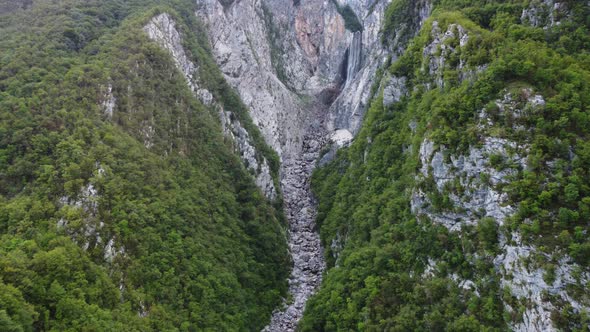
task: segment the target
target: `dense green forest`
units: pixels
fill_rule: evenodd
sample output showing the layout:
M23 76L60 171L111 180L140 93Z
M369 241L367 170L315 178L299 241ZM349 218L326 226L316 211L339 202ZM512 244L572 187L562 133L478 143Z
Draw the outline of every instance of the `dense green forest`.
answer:
M280 200L268 203L234 152L231 142L223 137L216 110L200 103L193 95L168 53L151 42L141 28L160 11L172 15L183 33L187 51L216 100L244 124L277 175L279 159L263 141L236 94L229 89L210 56L205 33L194 15L194 0L155 1L135 0L76 0L54 1L37 0L20 3L0 2L0 80L0 331L141 331L260 330L286 293L289 265ZM104 113L105 98L111 94L117 101L113 114Z
M590 9L584 1L567 1L569 14L559 18L560 24L550 25L550 12L546 11L537 26L523 19L523 10L534 4L543 8L540 1L433 1L434 11L414 39L410 30L419 23L410 14L414 1L394 0L387 10L382 39L386 46L396 40L407 45L406 51L386 65L381 75L407 78L409 94L390 106L383 106L383 92L376 81L375 94L361 130L351 146L340 151L332 163L315 171L312 184L319 201L318 223L329 267L321 289L309 302L300 327L301 331L503 331L522 320L522 312L531 305L513 297L509 289L501 287L500 276L492 261L500 252L498 238L517 232L522 233L524 243L536 246L540 253L532 258L531 264L544 264L546 283L552 283L560 257L570 256L578 266L577 274L587 272L590 261L590 241L587 235L590 217L590 31ZM417 175L421 169L420 148L425 138L446 149L447 157L465 154L470 148L482 145L486 137L495 137L527 146L525 170L507 162L506 156L489 156L489 163L498 169L514 168L513 176L497 190L507 193L510 203L517 207L515 214L499 227L493 218L481 218L475 226L465 226L457 233L412 212L410 201L418 187L429 195L434 210L452 210L448 193L467 190L459 184L439 194L432 179L419 183ZM590 321L588 312L578 312L566 303L560 303L550 315L559 329L587 331ZM527 104L523 91L533 91L546 98L542 108L528 109L518 118L502 113L495 102L510 92L521 105ZM434 25L450 35L433 53L444 59L440 83L431 74L425 48L433 42ZM567 290L578 301L588 304L588 284L578 284ZM494 124L484 128L478 125L480 109L490 114ZM466 31L470 39L460 47L458 25ZM473 280L476 288L461 287L457 280ZM503 303L508 303L514 310L508 311Z

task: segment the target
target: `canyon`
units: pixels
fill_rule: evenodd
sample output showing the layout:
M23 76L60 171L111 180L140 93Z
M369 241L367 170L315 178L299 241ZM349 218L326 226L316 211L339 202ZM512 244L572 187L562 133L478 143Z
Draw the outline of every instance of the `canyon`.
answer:
M403 54L407 41L418 32L433 10L430 1L420 1L409 7L410 23L401 27L390 43L381 43L381 27L388 0L371 3L365 1L327 2L313 0L294 3L290 1L229 1L206 0L199 3L197 14L204 23L215 59L225 78L239 94L268 144L278 153L281 162L279 180L288 227L287 240L293 265L289 283L289 295L275 311L265 331L295 331L305 309L306 302L320 287L326 264L316 223L317 203L311 192L310 179L316 164L325 165L335 156L336 150L349 145L360 129L371 95L372 85L379 84L385 108L398 103L409 94L407 78L393 76L375 77L379 68ZM432 212L427 192L415 187L411 200L412 212L419 217L424 216L454 232L460 232L465 225L477 225L478 215L483 211L501 226L516 210L507 203L507 195L477 181L483 173L490 174L492 185L505 184L515 171L498 172L488 165L486 156L494 154L506 155L508 150L518 150L525 155L528 149L502 139L487 137L481 149L471 148L467 156L451 156L452 166L443 162L443 150L436 152L435 144L426 138L420 148L421 169L417 176L421 180L433 175L439 192L449 182L457 179L472 192L462 197L451 196L452 202L464 212ZM578 311L584 309L584 305L572 299L564 290L567 285L575 282L571 271L576 268L567 255L561 262L563 275L554 286L543 281L543 269L530 270L519 263L538 250L522 243L520 234L512 233L509 239L500 234L501 253L494 258L495 268L502 277L502 286L513 289L513 295L524 300L526 293L535 294L534 305L524 313L524 321L513 326L514 330L524 331L553 328L549 311L555 307L540 296L541 292L550 292L572 303ZM255 157L257 152L247 130L215 101L209 91L201 88L197 72L198 65L190 61L183 51L180 34L167 13L154 18L144 29L152 39L169 51L193 92L206 105L215 105L219 112L225 135L236 142L236 151L250 170L255 174L257 184L270 200L277 199L277 189L266 160L258 161ZM462 25L452 24L443 34L435 20L432 25L432 42L424 48L423 55L427 64L426 72L433 82L425 84L427 88L442 88L446 58L469 43L470 34ZM461 62L459 68L461 80L468 80L486 70L486 65L468 71ZM543 96L533 95L531 90L523 91L531 108L545 106ZM539 25L538 9L523 10L522 18ZM497 105L515 111L514 101L508 93ZM455 275L453 281L476 291L474 282ZM332 245L335 256L342 247L346 234L341 234ZM341 14L343 8L347 8L360 26L347 22ZM483 109L479 114L481 130L491 124ZM526 168L525 158L517 155L512 162ZM458 48L449 47L447 40L459 38ZM428 271L433 271L437 262L429 259ZM585 272L582 283L590 279ZM563 8L547 2L548 7ZM414 131L417 124L409 123ZM506 304L508 310L515 309Z
M202 1L197 14L205 24L216 60L226 79L239 93L268 143L277 151L281 160L280 182L288 224L288 242L293 264L289 285L290 294L283 307L276 310L264 331L294 331L303 313L306 301L320 286L325 267L321 242L315 225L316 205L310 189L310 177L323 147L331 144L346 145L352 138L352 134L358 130L369 96L371 78L385 58L378 39L378 33L387 1L378 1L372 5L362 0L348 4L329 1L302 1L296 4L290 1L237 1L223 4L215 0ZM362 24L362 31L348 31L343 17L338 12L339 6L351 6Z

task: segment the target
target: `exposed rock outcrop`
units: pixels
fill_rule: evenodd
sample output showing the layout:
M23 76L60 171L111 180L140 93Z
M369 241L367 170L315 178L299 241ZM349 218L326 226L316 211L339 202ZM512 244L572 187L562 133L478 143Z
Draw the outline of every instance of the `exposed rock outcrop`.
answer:
M425 139L420 148L420 158L422 165L418 178L422 181L432 181L435 185L429 194L420 188L416 189L411 200L412 212L418 216L426 216L434 222L443 225L453 232L460 232L464 226L475 226L483 217L492 218L501 229L506 220L516 212L517 205L510 201L508 195L501 187L509 182L516 173L527 168L527 147L503 138L495 137L485 137L480 147L471 147L463 154L454 154L443 146L436 146L432 141ZM497 240L500 251L493 260L496 271L501 277L501 286L509 290L510 294L523 304L522 319L510 327L516 331L556 331L553 322L552 312L559 310L564 303L569 303L575 311L590 310L589 304L574 300L568 292L569 286L579 284L586 284L590 276L584 272L576 279L573 272L580 269L567 254L558 254L560 258L555 273L555 279L548 281L546 268L531 262L533 256L542 256L547 262L551 260L551 256L533 245L524 244L518 231L507 235L501 231ZM509 113L517 118L523 114L523 110L517 108L516 104L510 93L506 93L504 97L496 101L499 112ZM545 103L542 96L533 94L531 89L523 89L521 95L528 96L527 107L543 107ZM432 205L432 191L437 195L446 195L452 206L437 207ZM480 113L480 129L484 131L493 124L491 117L483 109ZM505 303L507 311L515 315L519 309ZM458 283L470 282L457 278Z
M116 257L125 257L126 253L125 248L120 244L116 242L116 238L105 228L105 224L101 219L99 213L99 208L100 194L93 183L93 179L84 186L75 197L64 196L60 198L61 209L60 214L62 215L57 223L57 227L61 229L80 245L83 250L91 250L97 248L103 252L102 257L107 263L112 263ZM100 178L107 175L98 162L95 177Z
M392 76L386 84L383 90L383 106L387 107L395 103L400 102L402 98L408 94L407 81L407 77L398 77Z
M346 129L355 135L360 128L369 101L372 83L374 85L376 72L390 57L394 59L405 50L405 40L397 38L386 47L381 42L380 33L383 23L385 10L391 1L384 0L372 2L359 0L352 1L346 1L355 11L362 22L363 27L362 36L362 60L357 73L348 79L340 95L332 105L330 109L330 120L328 124L330 130ZM430 0L421 0L410 4L411 12L417 14L413 20L414 24L405 28L404 36L410 38L415 35L433 10Z
M531 1L531 2L527 8L523 9L521 17L521 21L536 27L550 28L561 24L562 20L566 19L570 16L569 7L566 1L544 0Z
M574 277L574 271L580 269L567 254L560 259L554 272L555 280L549 280L546 276L547 270L537 264L531 264L532 256L541 255L548 261L552 258L548 255L541 252L538 248L523 244L519 233L513 233L509 243L502 242L502 253L493 260L496 268L502 275L501 283L503 287L509 289L512 295L522 302L528 304L522 316L523 321L510 327L515 331L558 331L554 326L552 312L561 309L562 303L569 303L576 312L584 311L588 312L589 308L588 304L581 303L568 294L568 287L576 284L586 285L590 279L590 275L586 272L581 273L578 278ZM519 309L506 304L508 311L513 313Z
M303 102L298 95L293 92L278 78L273 63L272 44L268 39L272 26L266 22L272 19L269 11L261 1L237 1L226 9L216 0L207 0L200 3L198 14L206 24L214 56L226 79L239 93L243 101L250 110L253 121L260 129L267 143L283 158L296 155L301 148L304 131Z
M379 36L385 10L389 2L385 0L372 2L360 0L340 1L338 6L349 6L360 20L363 30L356 32L346 31L346 21L340 16L336 3L329 1L310 0L294 3L288 0L270 1L248 1L236 2L225 8L216 0L201 1L198 14L206 24L215 56L227 79L238 91L250 110L255 123L260 127L267 142L284 158L298 154L301 149L301 138L309 121L309 106L301 95L314 96L331 89L340 89L329 110L328 131L346 129L354 135L358 130L365 112L376 71L384 62L388 55L381 43ZM430 6L422 6L428 10L421 11L420 25L430 13Z
M255 148L251 136L237 119L232 119L231 114L215 101L211 92L204 88L199 77L198 66L188 57L182 44L182 37L173 18L168 13L162 13L152 18L144 28L150 39L154 40L158 45L170 53L179 71L183 73L188 85L196 96L203 104L217 108L222 122L224 133L235 141L236 149L247 168L253 172L257 184L269 199L274 200L278 194L275 187L268 162L264 157L257 159L258 153ZM146 147L150 148L151 126L147 123L143 128ZM109 109L112 116L111 101L105 105L105 114ZM108 101L113 99L112 98L105 99Z
M250 111L255 124L260 128L267 143L279 153L282 162L281 179L285 201L285 210L290 224L289 243L294 262L293 273L290 282L293 301L285 310L276 312L267 331L293 331L302 314L306 300L319 284L323 267L322 252L318 236L314 232L315 208L309 192L309 177L324 142L334 142L334 150L349 143L360 128L376 72L388 56L379 38L385 9L390 1L343 0L337 1L304 0L300 1L283 0L269 1L258 0L221 3L217 0L201 0L197 13L207 28L214 56L226 79L238 92ZM355 32L347 30L347 23L339 12L345 7L353 11L363 28ZM430 5L421 13L420 24L430 14Z
M112 90L112 85L108 84L104 93L104 95L102 103L103 113L107 119L111 119L113 115L115 109L116 103L116 97L114 97Z
M431 178L436 185L436 190L443 195L448 195L453 208L440 210L431 207L431 201L423 191L419 189L412 197L412 209L415 214L425 214L432 220L445 226L453 231L459 231L463 225L474 225L483 217L493 217L501 226L507 217L514 213L513 207L507 205L508 195L494 189L497 185L506 183L511 175L516 173L515 168L507 168L499 170L489 164L489 158L494 155L506 158L505 162L513 167L524 167L525 159L518 154L510 157L508 151L517 151L523 148L518 146L514 143L504 139L490 137L485 140L480 148L472 147L463 155L450 155L450 162L445 161L445 154L449 153L442 147L437 150L431 141L425 139L420 148L420 158L422 162L421 175L424 179Z

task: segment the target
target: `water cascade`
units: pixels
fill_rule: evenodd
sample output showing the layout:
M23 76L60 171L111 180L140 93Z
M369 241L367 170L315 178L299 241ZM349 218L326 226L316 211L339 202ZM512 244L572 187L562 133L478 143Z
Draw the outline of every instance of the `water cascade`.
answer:
M347 67L346 84L353 79L356 73L360 70L362 62L362 31L358 31L353 33L353 37L348 51L348 60Z

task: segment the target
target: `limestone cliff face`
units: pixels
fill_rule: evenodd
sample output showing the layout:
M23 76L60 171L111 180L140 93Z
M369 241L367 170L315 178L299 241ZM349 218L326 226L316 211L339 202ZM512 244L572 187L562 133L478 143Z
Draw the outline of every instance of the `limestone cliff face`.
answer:
M438 146L428 139L424 139L419 150L421 166L411 200L412 212L419 218L423 218L447 227L450 231L465 234L467 227L476 227L481 220L491 220L502 230L507 220L516 214L520 202L510 201L506 186L520 172L529 169L528 158L530 145L515 142L500 136L492 135L493 117L484 109L478 111L477 128L483 135L480 146L472 146L464 153L454 153L444 146ZM553 312L561 310L568 304L575 312L590 311L590 304L585 297L576 296L573 290L579 285L586 285L590 279L590 274L560 248L549 253L534 245L525 243L519 231L498 233L498 252L493 259L494 270L500 277L501 286L509 297L505 296L504 305L507 312L519 319L509 327L516 331L556 331ZM444 33L435 20L432 25L431 42L423 49L424 65L422 70L428 74L431 82L425 84L427 89L444 87L442 70L445 66L445 57L465 46L470 37L468 31L460 25L451 24ZM518 93L518 97L506 91L495 103L499 113L514 119L511 130L518 132L526 132L530 130L521 120L527 117L527 112L541 111L545 106L545 98L530 88L522 88ZM385 105L389 105L400 101L400 97L406 93L405 77L392 77L387 79L383 89ZM457 65L460 79L468 80L478 72L486 70L486 66L469 69L460 61ZM478 292L473 280L464 280L454 275L457 284ZM444 45L447 38L456 38L459 42L455 48ZM434 203L437 196L448 198L447 203L440 206ZM539 261L555 263L551 271ZM522 17L533 15L536 10L526 9ZM550 8L557 10L563 7L559 4L551 4ZM430 261L430 269L436 266L436 262ZM570 151L570 160L576 156ZM540 261L532 257L542 257ZM534 18L531 23L537 22Z
M251 111L251 116L262 132L268 144L272 146L282 157L296 153L301 148L303 101L278 78L273 63L272 45L269 41L270 27L268 10L261 1L242 1L236 2L225 8L218 0L207 0L200 3L198 14L205 23L215 58L226 79L239 93L243 101Z
M529 147L502 138L487 136L481 147L472 147L463 155L452 154L446 159L444 155L448 152L444 146L436 146L429 140L425 139L420 148L420 156L422 167L418 176L419 183L423 183L429 179L433 181L435 194L446 195L450 198L450 206L441 208L433 207L431 198L433 193L423 190L419 184L412 197L412 211L419 217L426 217L436 223L442 224L453 232L463 232L464 227L477 226L478 221L485 217L492 220L500 227L504 226L505 222L516 213L519 202L509 202L508 193L502 189L519 170L528 169L526 156ZM519 322L510 326L513 331L557 331L553 322L552 312L563 309L564 304L569 304L576 311L589 311L590 304L576 297L571 291L577 285L586 285L590 279L590 274L575 272L584 270L563 252L546 253L535 246L524 243L521 235L517 230L506 234L500 232L498 240L499 252L493 259L494 271L499 275L502 288L508 292L514 300L504 302L507 312L520 318ZM520 106L509 93L495 103L502 112L509 113L518 118L525 108L531 110L542 108L545 104L543 97L526 88L520 94L529 96L525 106ZM534 261L533 256L541 256L543 261L557 260L555 278L548 277L547 267ZM480 113L480 127L483 130L492 124L489 116L483 109ZM503 156L506 167L500 167L491 164L492 156ZM474 291L478 291L473 280L466 280L456 277L456 281L462 285L467 285ZM527 130L524 128L514 128L518 130ZM431 262L432 267L437 262Z
M563 20L567 19L571 16L570 9L566 1L544 0L537 0L535 1L531 1L528 8L526 8L522 11L521 20L528 23L533 26L538 27L548 28L560 25Z
M330 131L348 131L354 136L361 127L364 115L368 105L372 85L377 82L375 76L379 68L390 58L394 60L402 53L406 45L405 40L414 36L420 29L425 20L429 17L433 7L429 0L416 1L411 4L409 10L412 17L411 24L403 29L399 28L403 33L403 37L397 37L386 46L381 41L381 30L383 26L384 13L390 1L384 0L373 3L364 1L348 1L349 5L354 9L363 25L363 29L361 37L360 63L357 70L349 74L341 93L330 108L330 119L328 123Z
M227 79L239 92L245 103L249 106L253 119L261 129L268 143L285 159L296 155L302 148L302 137L308 124L318 119L309 117L315 113L308 111L317 107L313 101L317 96L327 107L325 113L330 114L325 125L327 133L340 130L356 133L361 123L368 99L373 77L388 55L382 46L379 38L384 12L390 1L384 0L375 2L362 0L338 1L309 0L293 2L289 0L261 1L242 1L223 4L216 0L204 0L199 3L198 14L206 24L215 57ZM362 30L357 32L347 30L346 23L338 9L350 7L362 25ZM424 11L424 20L430 12Z
M216 102L211 92L204 88L198 73L198 67L187 55L182 43L182 37L172 17L165 12L152 18L144 28L148 36L171 55L178 69L184 76L190 88L203 104L214 107L218 110L225 135L231 137L235 143L236 149L246 166L255 176L257 184L269 199L276 199L277 193L267 160L263 157L261 163L256 159L257 152L253 142L251 136L238 120L232 117L220 104ZM107 97L104 102L105 114L112 114L114 101L112 97Z

